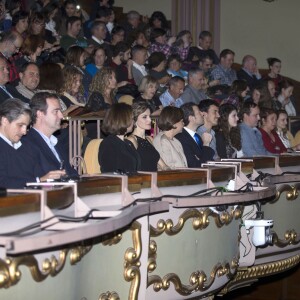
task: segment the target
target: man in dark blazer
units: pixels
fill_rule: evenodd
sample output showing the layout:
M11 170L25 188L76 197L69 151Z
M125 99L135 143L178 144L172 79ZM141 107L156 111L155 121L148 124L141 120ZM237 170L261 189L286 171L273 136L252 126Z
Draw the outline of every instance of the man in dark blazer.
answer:
M257 66L257 62L256 58L250 55L245 55L242 61L242 67L237 73L237 78L240 80L245 80L251 90L259 83L262 77L258 70Z
M56 95L46 92L41 92L35 94L31 100L30 105L32 112L32 126L27 135L23 137L22 141L27 150L35 153L39 159L41 167L45 175L48 171L50 175L47 179L60 179L64 174L73 177L78 175L75 169L72 168L69 162L68 153L61 146L57 144L57 138L52 134L61 128L61 121L63 117L61 110L60 103Z
M206 132L202 135L202 139L196 132L198 127L203 124L203 117L197 105L194 103L189 102L181 106L184 114L184 127L182 132L176 135L176 137L181 143L188 163L188 167L193 168L197 168L201 167L201 164L213 159L214 154L214 150L209 146L212 136Z

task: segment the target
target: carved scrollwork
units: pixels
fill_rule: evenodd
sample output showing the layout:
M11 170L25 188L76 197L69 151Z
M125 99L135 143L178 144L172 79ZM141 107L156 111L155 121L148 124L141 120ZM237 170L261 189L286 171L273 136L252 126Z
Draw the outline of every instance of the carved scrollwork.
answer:
M156 268L156 264L157 250L157 245L155 241L154 240L150 240L149 246L148 261L148 271L149 273L153 272Z
M196 271L191 274L189 280L189 285L183 284L181 280L178 275L174 273L170 273L166 275L162 278L157 275L153 275L148 277L148 287L152 285L155 292L159 292L161 290L168 290L172 282L175 289L180 295L187 296L194 292L199 291L203 292L209 289L215 281L216 277L227 276L228 278L232 278L237 269L238 263L238 259L234 258L230 265L228 262L223 265L219 263L213 268L208 278L204 271Z
M118 294L119 293L112 291L114 292L108 292L100 294L98 300L120 300L120 298Z
M280 239L276 233L273 233L273 244L281 248L283 248L289 245L295 245L299 244L300 241L298 240L297 239L297 234L295 230L293 229L291 230L287 230L285 233L284 238L285 238L284 240Z
M133 243L134 248L128 248L125 253L124 272L124 277L126 281L131 282L131 285L128 298L133 300L137 300L140 283L140 259L142 250L141 231L141 224L137 222L134 222L131 227Z
M71 265L74 265L80 261L92 248L91 244L90 246L79 246L70 250L70 261Z
M113 237L114 238L107 239L101 243L105 246L110 246L118 244L122 239L122 234L118 234Z
M274 203L278 201L280 197L283 192L286 192L286 198L288 201L292 201L297 199L298 195L299 195L298 190L300 190L300 184L298 183L297 183L293 186L286 184L280 185L278 189L277 190L275 199L269 203Z

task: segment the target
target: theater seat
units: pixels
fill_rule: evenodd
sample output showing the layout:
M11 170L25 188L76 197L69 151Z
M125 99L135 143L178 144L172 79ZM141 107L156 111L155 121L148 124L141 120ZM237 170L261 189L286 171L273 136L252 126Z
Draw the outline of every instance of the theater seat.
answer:
M118 101L120 103L125 103L131 105L132 105L134 97L133 97L130 95L124 95L120 97Z
M98 155L100 143L102 142L102 139L92 139L88 144L85 151L84 158L86 169L87 174L90 174L101 173L101 171L98 159Z

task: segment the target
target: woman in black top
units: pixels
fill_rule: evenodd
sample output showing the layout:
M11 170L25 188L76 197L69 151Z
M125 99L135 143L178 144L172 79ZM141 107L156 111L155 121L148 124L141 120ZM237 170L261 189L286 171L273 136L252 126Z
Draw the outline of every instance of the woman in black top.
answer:
M133 113L134 126L134 130L132 134L127 138L126 142L130 145L135 147L140 156L141 160L141 171L157 172L155 171L160 170L168 169L167 165L164 162L160 157L160 155L153 145L151 137L146 137L146 131L151 129L151 122L150 113L151 115L150 109L146 102L137 102L132 105Z
M133 128L132 107L124 103L119 103L111 106L106 113L103 122L102 129L108 136L100 143L98 158L101 170L102 173L109 172L114 172L131 173L140 170L140 159L139 155L134 147L124 142L125 135L131 132Z

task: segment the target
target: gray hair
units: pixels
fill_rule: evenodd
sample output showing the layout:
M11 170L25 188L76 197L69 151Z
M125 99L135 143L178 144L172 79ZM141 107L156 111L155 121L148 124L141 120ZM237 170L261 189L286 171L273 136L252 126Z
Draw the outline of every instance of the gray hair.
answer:
M15 120L16 120L22 115L26 114L31 118L32 115L31 110L28 104L16 98L9 98L2 103L0 107L0 121L3 117L7 118L10 123Z

